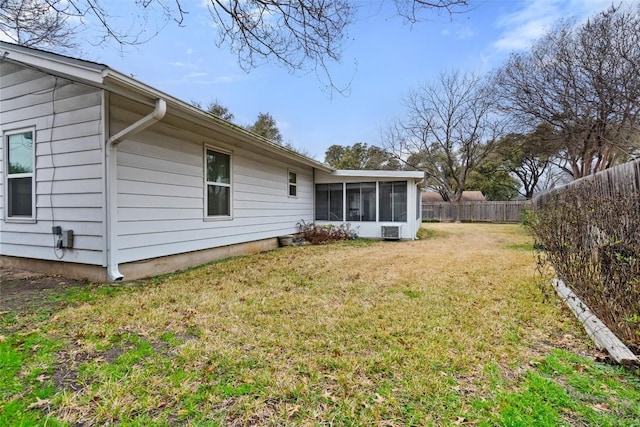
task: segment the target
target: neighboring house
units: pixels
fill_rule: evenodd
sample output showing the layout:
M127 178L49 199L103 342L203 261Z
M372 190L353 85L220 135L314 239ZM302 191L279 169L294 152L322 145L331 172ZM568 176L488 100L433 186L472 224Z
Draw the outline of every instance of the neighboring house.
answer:
M132 279L180 269L224 257L276 248L278 236L295 233L299 221L330 223L351 222L361 237L381 238L384 227L395 226L400 238L413 239L420 224L419 184L423 174L414 172L340 171L271 142L103 65L2 42L0 46L0 266L13 266L98 281Z

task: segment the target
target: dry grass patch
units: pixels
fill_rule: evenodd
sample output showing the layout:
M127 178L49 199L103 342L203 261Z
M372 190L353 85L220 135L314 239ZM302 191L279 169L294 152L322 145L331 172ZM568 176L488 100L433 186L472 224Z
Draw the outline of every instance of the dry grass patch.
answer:
M411 242L349 242L326 246L290 247L267 253L228 260L135 285L113 296L60 311L46 326L49 335L65 343L65 349L56 353L69 378L53 401L53 415L64 422L85 424L125 422L129 425L161 424L216 425L447 425L463 419L488 417L485 407L479 411L477 402L488 401L503 387L553 347L566 347L582 353L588 349L571 316L560 314L560 305L544 303L535 280L535 253L523 249L531 240L519 226L429 224L435 235L430 239Z

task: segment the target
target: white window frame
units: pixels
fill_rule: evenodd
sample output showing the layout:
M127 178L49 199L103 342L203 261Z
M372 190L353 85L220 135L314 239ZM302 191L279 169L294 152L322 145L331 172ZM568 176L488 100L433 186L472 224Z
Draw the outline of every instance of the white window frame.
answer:
M205 144L203 151L203 171L204 193L204 201L203 212L205 221L229 220L233 219L233 153L228 150L221 149L215 146ZM229 184L216 182L211 182L207 180L207 160L208 162L207 151L211 151L229 156ZM210 185L229 188L229 215L222 215L210 216L208 213L208 188Z
M298 198L297 171L293 169L288 169L287 174L287 183L288 181L287 189L287 193L288 197L293 198ZM290 174L293 174L295 178L295 182L292 183L290 178ZM291 195L291 189L295 187L295 195Z
M8 130L3 132L2 139L3 159L2 157L4 174L3 185L5 189L4 200L4 219L6 222L27 223L35 223L36 221L36 130L34 126L17 129ZM32 157L31 161L32 169L31 173L9 174L9 137L12 135L26 133L31 132L33 146L31 152ZM9 180L15 178L31 178L31 216L9 216L10 207L9 204Z

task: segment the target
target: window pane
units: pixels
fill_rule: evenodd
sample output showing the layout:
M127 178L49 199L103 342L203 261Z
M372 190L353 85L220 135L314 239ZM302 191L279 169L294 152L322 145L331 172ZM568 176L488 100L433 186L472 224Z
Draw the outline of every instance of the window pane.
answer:
M316 220L337 221L343 221L343 184L316 184L315 189L315 197L316 209L315 218Z
M207 181L228 184L230 184L230 156L226 154L216 152L211 150L207 150Z
M347 221L376 221L376 183L347 183Z
M407 182L405 181L403 182L394 182L393 195L393 221L398 222L407 222Z
M329 220L334 221L338 220L341 221L343 220L343 184L330 184L329 207Z
M347 183L346 187L347 209L347 221L361 221L361 189L359 183Z
M297 187L296 185L297 177L295 172L288 171L289 192L289 196L294 197L298 196L297 195Z
M379 201L380 217L380 221L392 221L393 200L392 199L393 183L389 182L382 182L379 184L380 192Z
M18 134L8 135L8 153L7 157L9 166L8 170L8 174L33 173L33 168L32 164L33 160L33 144L32 131Z
M10 217L21 216L32 217L32 177L26 177L24 178L9 178L7 181L9 189L8 194L8 216Z
M380 196L379 200L380 204L380 221L407 222L407 181L403 181L399 182L380 182Z
M362 187L361 191L362 197L362 208L361 221L376 221L376 183L362 183Z
M315 220L329 220L329 184L316 184L315 189Z
M219 186L215 185L208 185L207 212L207 216L230 216L230 187Z

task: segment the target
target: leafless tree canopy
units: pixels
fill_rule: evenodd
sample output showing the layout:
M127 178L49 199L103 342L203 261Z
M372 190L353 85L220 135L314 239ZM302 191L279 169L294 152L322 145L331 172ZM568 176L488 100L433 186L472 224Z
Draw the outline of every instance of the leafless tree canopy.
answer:
M411 23L416 23L422 20L425 12L435 9L451 14L460 13L466 10L470 4L470 0L394 0L397 11L399 15Z
M28 46L44 46L55 45L65 48L71 48L75 46L73 40L75 29L69 19L69 15L65 13L66 7L61 1L53 0L49 1L33 0L0 0L0 30L8 39L17 44Z
M567 22L562 23L543 38L527 53L513 54L507 63L497 74L497 83L504 97L506 111L528 121L531 125L544 124L551 126L563 142L560 158L566 162L566 170L576 179L604 169L618 162L628 160L638 149L640 110L640 4L635 10L612 8L595 16L585 24L577 27Z
M493 148L493 142L501 135L503 128L503 121L496 113L496 100L485 79L478 75L456 72L448 74L444 73L435 81L409 93L405 100L406 111L405 118L392 125L383 137L387 149L410 166L425 171L429 186L440 192L446 200L458 201L464 191L468 176L485 158Z
M210 0L209 10L219 33L219 44L228 42L231 50L239 55L240 63L246 70L253 67L258 60L274 57L292 69L301 69L307 59L322 62L326 59L336 61L340 59L340 45L347 26L352 22L354 10L348 0L325 1L321 0L308 0L304 1L290 0L274 1L252 0L241 1L233 0Z
M216 42L218 46L225 46L238 55L238 63L246 72L265 61L273 60L292 70L317 70L327 79L330 87L335 88L328 67L331 62L340 62L343 41L356 15L356 3L350 0L207 0L206 4L217 34ZM0 0L0 32L18 44L57 50L74 47L74 36L87 27L98 35L95 44L111 41L123 46L144 43L157 34L168 24L186 25L189 13L199 13L201 6L195 6L182 0L137 0L129 6L134 8L134 15L125 17L114 3L103 0ZM453 13L463 10L468 4L468 0L385 0L395 2L398 13L415 23L423 11L435 9Z

